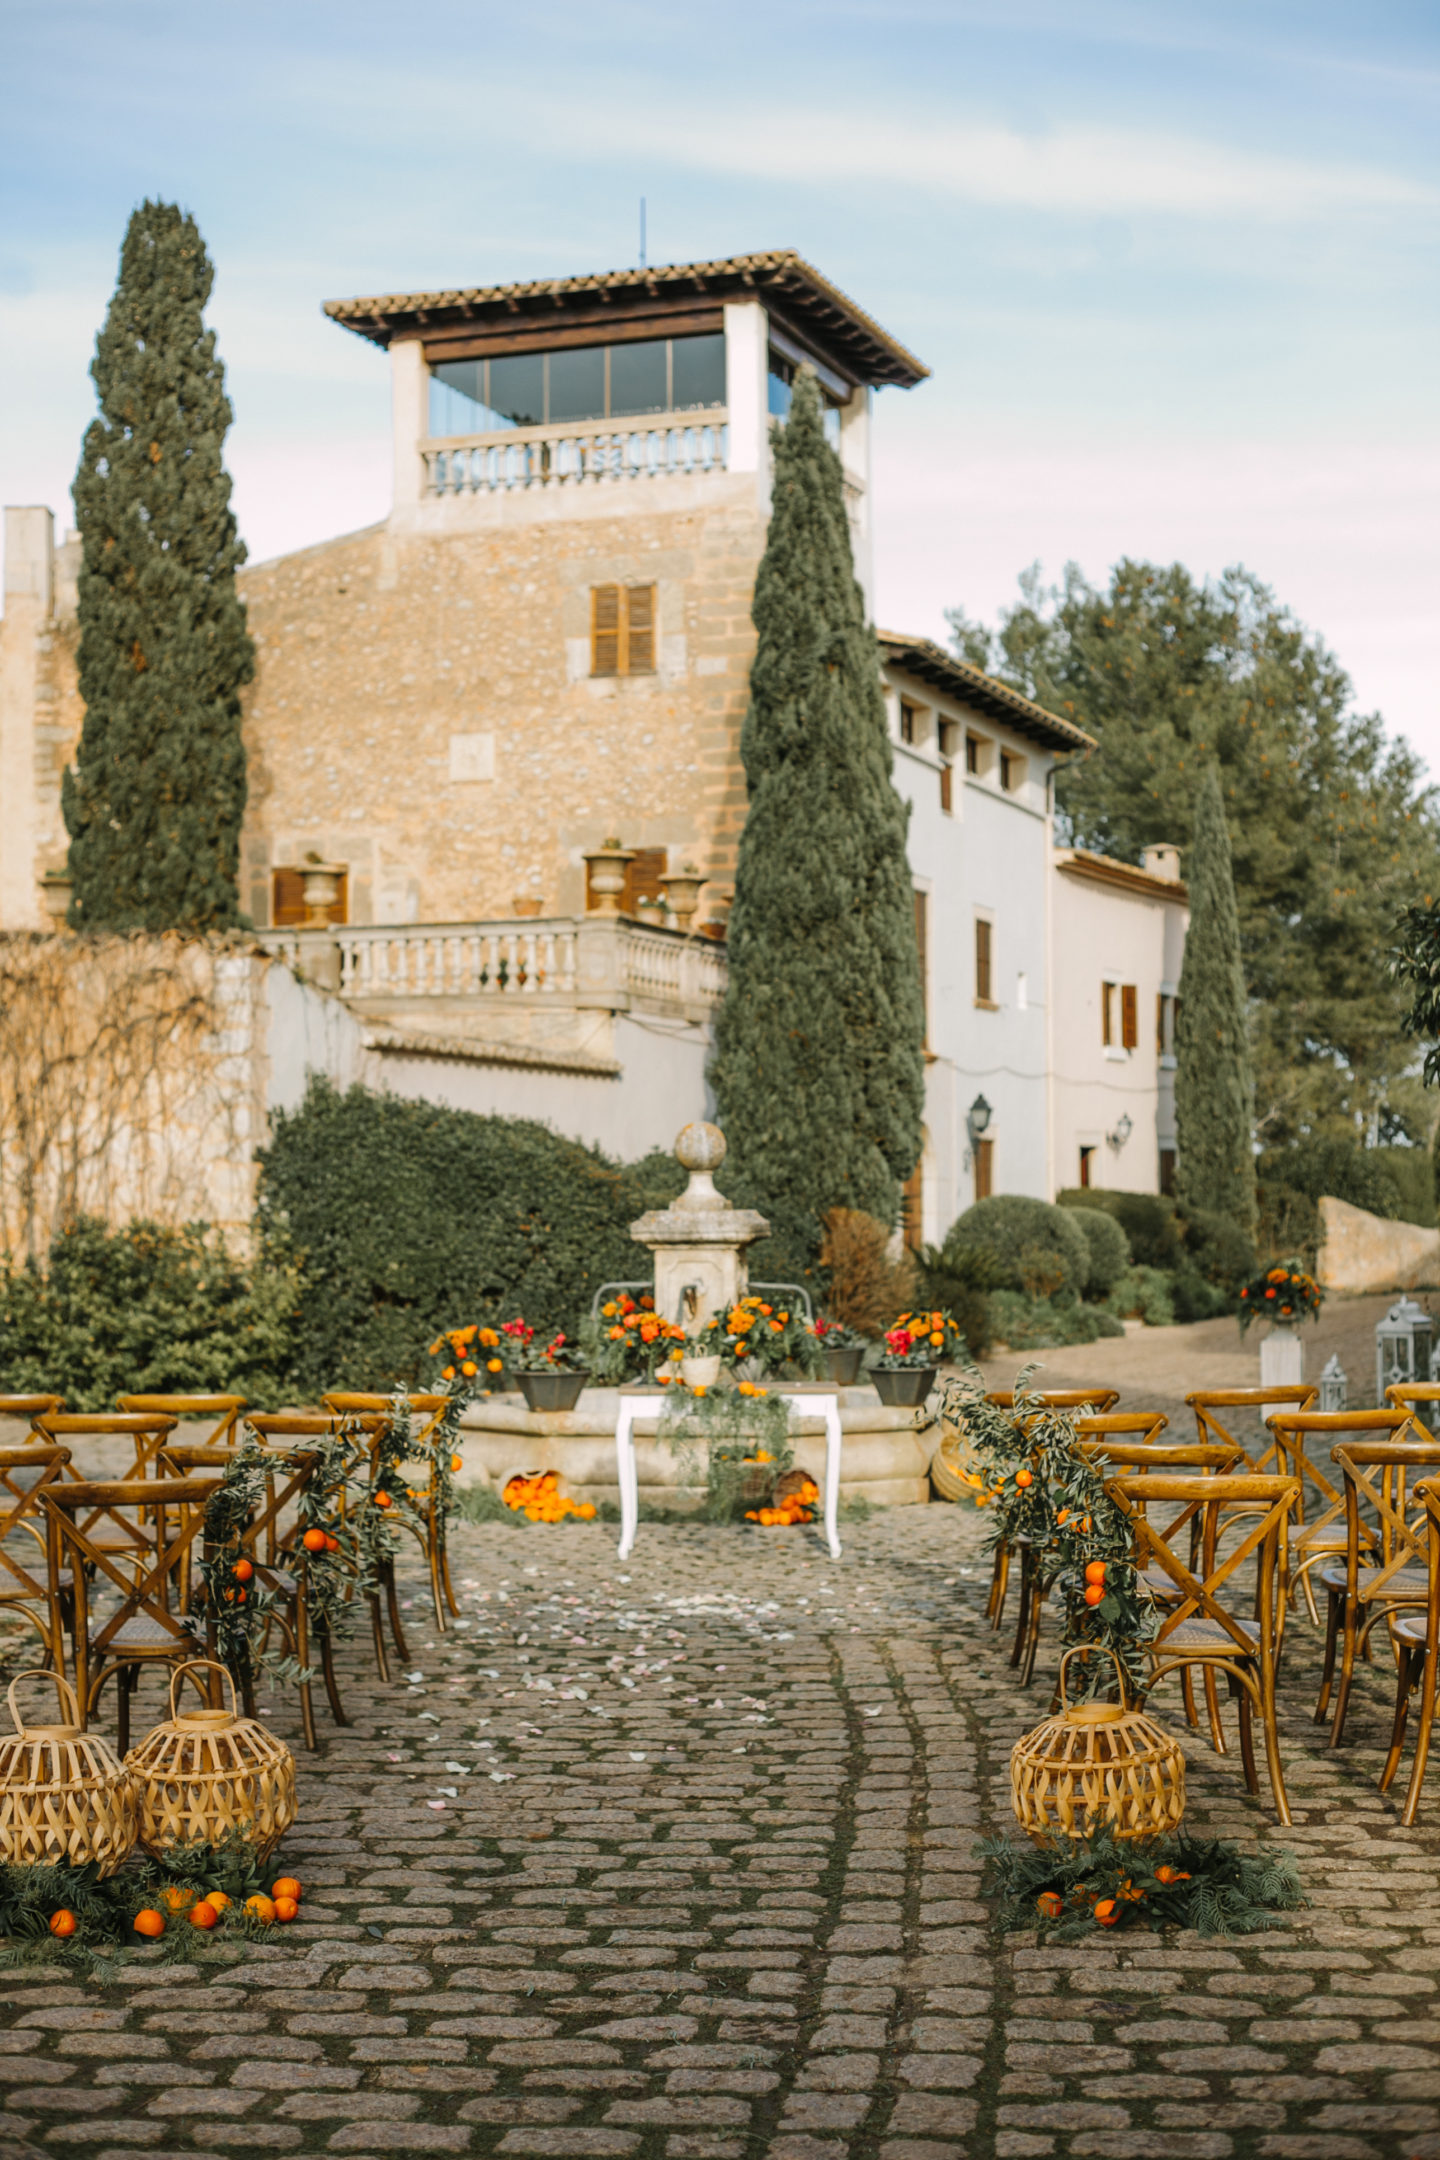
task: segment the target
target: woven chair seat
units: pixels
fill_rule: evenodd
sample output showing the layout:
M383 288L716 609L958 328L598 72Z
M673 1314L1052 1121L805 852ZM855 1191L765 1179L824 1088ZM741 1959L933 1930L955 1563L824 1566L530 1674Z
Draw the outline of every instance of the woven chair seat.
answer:
M1423 1646L1427 1639L1427 1616L1425 1612L1412 1610L1396 1616L1390 1624L1394 1636L1410 1646Z
M1380 1592L1381 1601L1424 1603L1428 1592L1428 1575L1425 1569L1403 1568L1389 1575ZM1326 1589L1344 1595L1347 1585L1346 1568L1329 1565L1318 1571L1318 1579ZM1357 1581L1358 1596L1363 1602L1370 1594L1370 1588L1384 1570L1368 1566L1358 1570Z
M1343 1527L1307 1528L1302 1526L1292 1534L1291 1545L1295 1548L1303 1547L1308 1551L1331 1551L1343 1553L1346 1547L1346 1534Z
M1182 1594L1174 1579L1158 1566L1138 1571L1138 1579L1155 1599L1174 1603L1179 1601Z
M1182 1622L1153 1647L1156 1654L1162 1656L1178 1651L1190 1651L1231 1655L1243 1654L1234 1638L1219 1622L1203 1617L1197 1617ZM1250 1642L1258 1645L1259 1635L1255 1623L1232 1616L1235 1625Z
M122 1651L171 1650L178 1656L186 1654L187 1646L186 1638L165 1627L158 1621L145 1614L137 1614L126 1620L110 1639L109 1654L113 1655Z

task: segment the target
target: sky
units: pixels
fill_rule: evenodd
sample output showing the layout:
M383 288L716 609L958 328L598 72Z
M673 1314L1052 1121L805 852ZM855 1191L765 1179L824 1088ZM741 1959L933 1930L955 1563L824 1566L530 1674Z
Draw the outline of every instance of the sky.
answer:
M1339 655L1362 710L1376 710L1440 772L1440 304L1440 11L1431 0L831 0L737 0L727 8L538 0L523 8L432 0L419 12L370 0L250 0L239 10L155 0L0 0L0 500L51 505L61 526L92 394L87 371L129 211L147 194L181 202L196 215L218 270L211 310L237 416L226 450L250 556L258 560L383 518L390 500L387 360L320 314L324 298L571 274L634 263L642 195L653 263L794 246L928 363L930 382L877 395L875 432L877 618L884 627L944 638L947 606L993 622L1030 563L1055 580L1071 560L1096 581L1123 555L1182 561L1199 577L1242 562Z

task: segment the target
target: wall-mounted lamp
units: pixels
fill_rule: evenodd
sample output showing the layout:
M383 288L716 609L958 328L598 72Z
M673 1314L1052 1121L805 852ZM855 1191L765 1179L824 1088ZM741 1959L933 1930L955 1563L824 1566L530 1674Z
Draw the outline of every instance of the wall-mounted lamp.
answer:
M1133 1129L1133 1123L1128 1113L1122 1113L1114 1131L1107 1136L1108 1145L1113 1149L1119 1151L1127 1143Z
M983 1094L978 1094L967 1113L966 1123L972 1146L988 1129L992 1116L992 1108Z

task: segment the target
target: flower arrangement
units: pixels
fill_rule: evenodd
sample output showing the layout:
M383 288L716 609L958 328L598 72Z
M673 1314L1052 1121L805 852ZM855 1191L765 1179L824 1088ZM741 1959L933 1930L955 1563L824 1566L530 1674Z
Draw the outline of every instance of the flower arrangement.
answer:
M823 1351L868 1351L872 1346L871 1339L846 1323L825 1318L816 1318L813 1330L815 1341Z
M507 1358L512 1369L521 1372L573 1372L586 1369L586 1362L578 1344L559 1331L546 1341L535 1329L518 1318L504 1325L502 1331L508 1338Z
M493 1328L476 1322L466 1327L442 1332L430 1345L428 1355L445 1359L439 1377L448 1384L459 1379L478 1382L482 1387L497 1382L504 1370L501 1334Z
M1273 1320L1294 1320L1317 1316L1324 1293L1314 1279L1295 1262L1289 1262L1260 1272L1240 1289L1238 1314L1242 1336L1252 1321L1263 1317Z
M751 1365L761 1375L778 1374L786 1364L795 1364L808 1374L817 1368L814 1331L801 1315L773 1304L758 1295L747 1295L725 1310L712 1315L701 1330L690 1354L719 1355L724 1365L732 1370Z
M597 1317L587 1322L582 1330L582 1343L592 1377L602 1385L655 1380L661 1368L672 1362L677 1373L686 1351L685 1329L660 1318L648 1293L637 1300L624 1293L605 1303Z
M956 1321L947 1311L937 1311L901 1314L884 1335L884 1349L878 1363L883 1369L900 1369L934 1366L963 1354L964 1336Z
M1041 1939L1073 1940L1135 1924L1176 1925L1210 1936L1248 1935L1285 1924L1276 1916L1305 1904L1293 1853L1262 1846L1250 1852L1229 1841L1196 1838L1183 1830L1143 1849L1100 1830L1089 1838L1041 1846L992 1837L973 1848L986 1865L982 1888L1001 1899L1000 1929L1037 1926Z

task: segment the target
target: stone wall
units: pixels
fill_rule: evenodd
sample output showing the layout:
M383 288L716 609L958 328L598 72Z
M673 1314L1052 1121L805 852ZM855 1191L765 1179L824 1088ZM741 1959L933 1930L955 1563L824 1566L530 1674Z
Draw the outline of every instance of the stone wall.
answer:
M1380 1218L1328 1195L1320 1200L1320 1238L1317 1262L1317 1279L1327 1290L1354 1294L1396 1291L1440 1285L1440 1229Z

